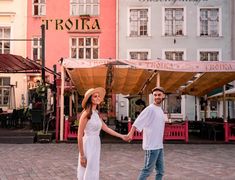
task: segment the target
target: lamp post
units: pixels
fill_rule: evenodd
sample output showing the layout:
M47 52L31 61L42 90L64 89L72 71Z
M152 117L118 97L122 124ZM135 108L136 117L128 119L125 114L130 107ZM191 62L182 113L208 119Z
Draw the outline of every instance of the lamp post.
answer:
M41 67L42 73L41 71L42 75L41 73L42 77L42 84L45 85L45 25L43 25L45 24L41 25L41 36L42 50L42 63Z
M42 51L42 60L41 58L42 62L41 69L42 73L41 71L42 81L42 85L45 89L45 25L43 25L45 24L41 25L41 35ZM46 119L46 112L45 112L47 108L46 107L47 92L46 91L43 97L42 96L43 107L42 105L43 109L42 111L43 115L43 120L42 118L43 124L43 133L45 133Z

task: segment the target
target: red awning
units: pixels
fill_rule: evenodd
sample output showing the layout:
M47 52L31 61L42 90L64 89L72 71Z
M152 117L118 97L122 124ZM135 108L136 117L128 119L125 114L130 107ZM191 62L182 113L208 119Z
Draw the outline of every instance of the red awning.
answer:
M24 58L21 56L9 54L0 54L0 73L35 73L40 72L41 68L41 65L36 63L36 62L26 58Z

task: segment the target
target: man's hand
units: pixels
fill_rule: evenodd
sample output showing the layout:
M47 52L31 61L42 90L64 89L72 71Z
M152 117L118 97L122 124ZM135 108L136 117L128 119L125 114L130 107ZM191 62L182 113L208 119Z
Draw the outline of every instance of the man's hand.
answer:
M127 135L128 139L128 142L132 141L133 137L133 134L129 132Z
M129 139L127 135L122 135L121 139L122 137L122 141L123 140L127 142L129 142Z

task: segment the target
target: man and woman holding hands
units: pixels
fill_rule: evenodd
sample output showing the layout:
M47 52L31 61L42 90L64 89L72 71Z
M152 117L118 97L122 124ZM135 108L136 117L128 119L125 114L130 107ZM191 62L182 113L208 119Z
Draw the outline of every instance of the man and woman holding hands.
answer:
M129 143L132 139L133 135L136 130L140 132L143 131L143 139L142 146L145 153L145 159L144 166L138 178L140 180L145 180L150 175L154 168L156 169L156 173L155 180L161 180L163 176L164 171L163 150L163 138L165 123L164 117L164 113L161 107L162 102L165 97L165 90L161 87L155 87L152 91L154 102L148 106L142 111L133 124L130 132L126 135L121 134L116 132L107 126L99 116L98 108L99 104L103 101L106 92L104 88L99 87L90 89L85 93L84 98L82 102L83 111L80 118L79 122L78 137L78 146L79 152L78 161L77 176L78 180L99 180L100 158L101 144L99 135L101 129L110 135L118 137Z

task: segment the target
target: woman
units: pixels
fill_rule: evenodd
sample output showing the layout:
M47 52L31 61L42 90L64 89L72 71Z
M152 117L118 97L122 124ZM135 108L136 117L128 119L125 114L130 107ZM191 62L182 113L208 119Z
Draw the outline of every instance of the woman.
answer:
M78 137L78 144L79 152L78 163L77 176L78 180L99 180L99 175L100 153L100 148L101 146L99 134L101 129L109 134L120 138L128 142L127 136L118 133L109 128L103 121L99 116L97 108L104 98L105 94L105 89L101 87L93 88L88 90L85 94L84 98L82 102L83 111L80 118L79 122Z

